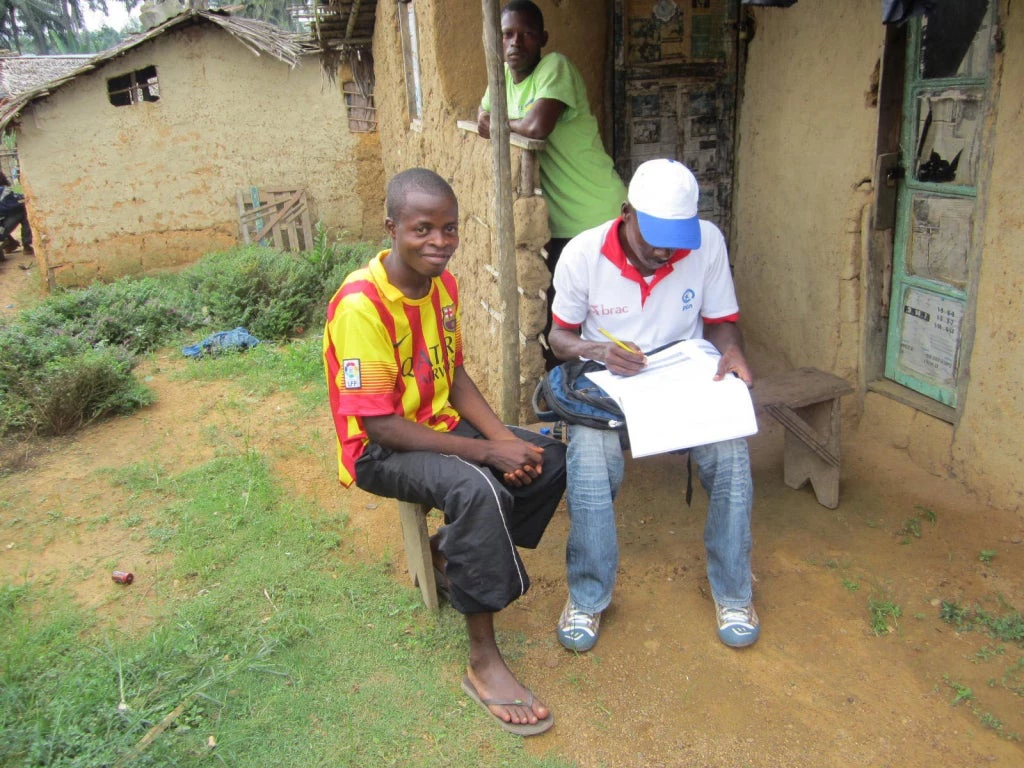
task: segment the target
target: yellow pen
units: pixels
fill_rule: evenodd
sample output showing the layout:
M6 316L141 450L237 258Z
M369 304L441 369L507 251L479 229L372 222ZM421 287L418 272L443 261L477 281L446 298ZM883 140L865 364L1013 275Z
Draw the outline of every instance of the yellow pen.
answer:
M598 331L605 336L611 341L623 349L633 353L637 352L603 328L598 328Z

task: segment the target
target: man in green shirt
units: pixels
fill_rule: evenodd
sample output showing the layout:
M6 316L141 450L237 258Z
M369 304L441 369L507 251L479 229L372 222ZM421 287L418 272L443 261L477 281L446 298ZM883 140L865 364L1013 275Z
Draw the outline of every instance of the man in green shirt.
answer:
M540 9L530 0L513 0L502 7L501 18L509 123L511 131L530 138L546 140L548 146L540 154L541 186L548 206L551 239L547 245L547 264L552 274L562 249L571 237L616 217L626 196L626 190L601 142L597 122L591 111L585 87L578 69L561 53L540 53L548 38ZM485 92L478 115L479 134L485 138L490 137L490 93ZM560 362L545 348L545 356L549 369ZM550 305L554 291L548 288L548 323L544 335L550 330Z

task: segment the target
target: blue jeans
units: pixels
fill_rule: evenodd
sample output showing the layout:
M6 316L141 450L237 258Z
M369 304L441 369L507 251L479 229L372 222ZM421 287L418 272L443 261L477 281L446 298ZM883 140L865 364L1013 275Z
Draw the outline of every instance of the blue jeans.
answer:
M618 564L618 546L613 503L623 479L624 462L617 432L569 424L567 460L567 496L570 524L566 552L568 585L573 603L582 611L596 613L605 610L610 602ZM707 573L714 599L723 606L743 607L752 601L750 558L751 542L750 524L753 490L748 449L743 438L691 448L690 454L699 471L701 483L710 497L704 535L707 560Z

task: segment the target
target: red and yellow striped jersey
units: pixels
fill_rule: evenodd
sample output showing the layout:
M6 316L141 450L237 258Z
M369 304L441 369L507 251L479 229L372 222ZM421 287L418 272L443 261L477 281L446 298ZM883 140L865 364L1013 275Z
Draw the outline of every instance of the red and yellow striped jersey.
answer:
M410 299L389 282L382 260L389 251L382 251L364 268L351 272L329 303L323 342L323 353L332 413L336 429L340 481L346 488L354 482L355 464L368 440L361 417L397 414L441 432L453 430L460 418L448 399L456 367L464 363L457 281L447 270L433 280L428 294L423 299Z

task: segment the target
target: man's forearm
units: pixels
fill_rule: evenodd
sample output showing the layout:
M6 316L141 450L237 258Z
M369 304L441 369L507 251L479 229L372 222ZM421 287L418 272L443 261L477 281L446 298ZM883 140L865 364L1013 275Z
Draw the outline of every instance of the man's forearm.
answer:
M743 348L742 335L737 324L733 322L709 323L704 324L704 338L710 342L724 355L729 347L736 346L741 352Z
M455 455L475 463L481 463L484 458L483 447L478 440L455 435L448 432L440 432L396 414L384 416L363 417L363 423L370 441L396 451L425 451Z

